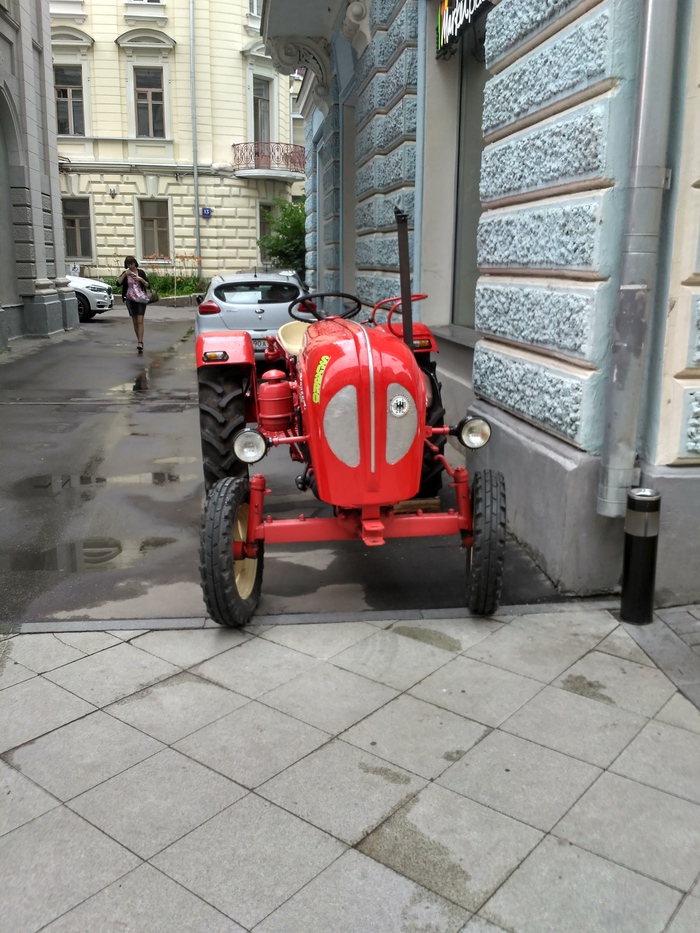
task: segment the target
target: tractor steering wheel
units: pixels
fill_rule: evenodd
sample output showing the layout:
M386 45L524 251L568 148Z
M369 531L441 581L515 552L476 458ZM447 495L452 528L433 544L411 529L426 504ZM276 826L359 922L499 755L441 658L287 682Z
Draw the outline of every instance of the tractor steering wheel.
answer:
M298 307L304 314L310 314L319 321L337 317L347 319L356 316L362 307L360 300L353 295L337 292L328 292L324 293L312 293L301 296L289 304L288 313L293 319L301 321L308 322L307 318L298 315L293 312ZM325 298L337 298L349 300L353 304L341 313L325 312L323 306Z
M386 306L391 305L388 311L384 311L387 314L386 323L391 333L395 336L401 338L402 334L395 330L392 324L392 319L394 314L402 314L401 297L392 297L379 302L375 306L372 312L371 319L372 324L376 326L377 324L376 316L378 311L386 308ZM428 298L427 294L411 294L411 301L416 302Z

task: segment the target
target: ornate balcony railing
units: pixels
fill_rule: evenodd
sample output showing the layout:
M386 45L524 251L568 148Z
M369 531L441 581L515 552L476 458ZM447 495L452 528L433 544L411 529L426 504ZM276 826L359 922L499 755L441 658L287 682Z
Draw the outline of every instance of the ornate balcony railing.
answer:
M305 150L303 146L283 143L269 142L248 142L233 145L233 162L234 170L257 169L286 172L305 173Z

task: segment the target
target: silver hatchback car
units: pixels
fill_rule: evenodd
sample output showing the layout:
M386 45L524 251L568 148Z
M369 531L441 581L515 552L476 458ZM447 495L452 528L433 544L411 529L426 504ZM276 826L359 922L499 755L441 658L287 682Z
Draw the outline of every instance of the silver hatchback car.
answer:
M288 308L290 303L305 293L306 289L296 273L291 271L260 272L252 271L213 277L206 294L198 307L195 324L195 336L215 331L240 330L250 332L257 360L263 358L268 336L274 336L281 325L289 321Z

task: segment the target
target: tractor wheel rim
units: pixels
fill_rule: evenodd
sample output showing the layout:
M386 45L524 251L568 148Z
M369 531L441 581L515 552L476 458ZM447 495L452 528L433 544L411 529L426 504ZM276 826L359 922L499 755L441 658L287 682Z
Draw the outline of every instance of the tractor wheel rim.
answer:
M240 560L234 560L234 574L236 587L240 598L244 600L249 598L253 590L257 573L257 558L244 558ZM249 508L248 504L242 504L237 511L234 523L234 542L246 542Z

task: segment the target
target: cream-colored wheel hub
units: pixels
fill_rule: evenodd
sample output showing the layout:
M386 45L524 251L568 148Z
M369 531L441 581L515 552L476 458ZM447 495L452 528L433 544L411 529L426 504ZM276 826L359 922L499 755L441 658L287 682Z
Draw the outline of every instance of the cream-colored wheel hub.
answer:
M236 587L240 598L244 600L249 598L254 588L257 572L258 558L244 558L240 560L234 560L234 575ZM234 542L246 542L249 511L249 504L242 504L237 511L234 524Z

